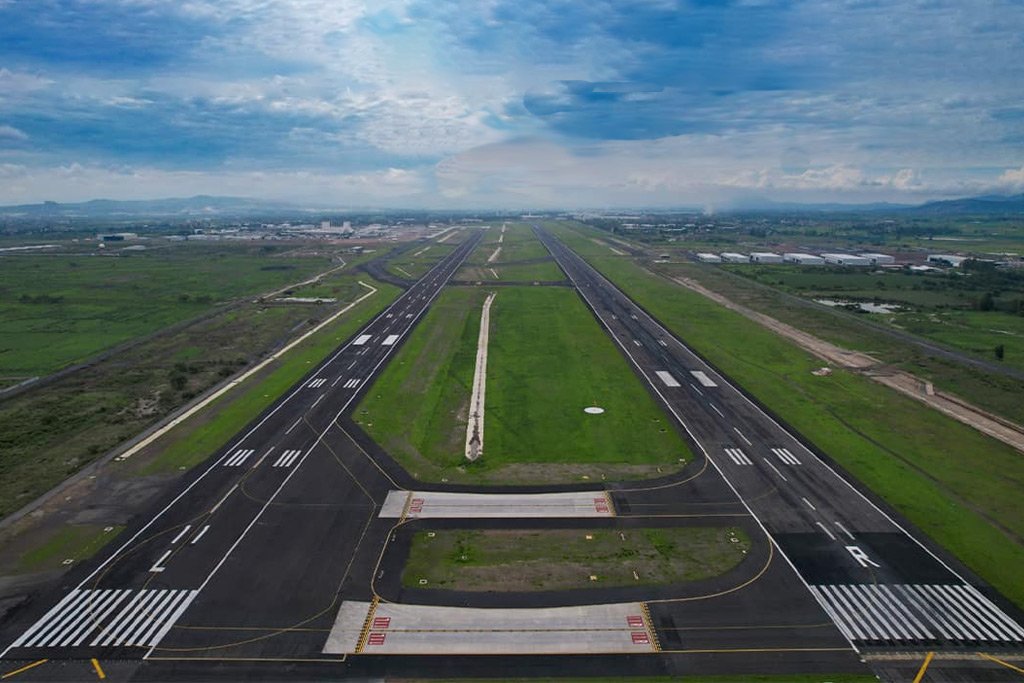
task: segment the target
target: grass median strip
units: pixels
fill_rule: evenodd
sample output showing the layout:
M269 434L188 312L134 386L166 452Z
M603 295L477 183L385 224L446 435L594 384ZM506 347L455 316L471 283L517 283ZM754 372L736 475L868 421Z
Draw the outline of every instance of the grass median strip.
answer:
M568 480L648 477L667 472L689 457L689 449L574 292L568 288L504 287L492 306L487 379L486 420L487 445L485 457L467 464L463 453L479 326L479 311L487 291L483 288L453 288L445 291L395 360L380 377L358 409L357 418L377 441L420 479L492 483L555 482ZM595 416L584 412L587 407L601 407L605 411Z
M1009 447L863 377L837 368L828 378L811 374L822 362L751 321L642 268L630 259L589 254L590 239L575 230L561 226L552 229L615 283L715 365L770 408L855 477L903 513L911 521L1017 604L1024 605L1024 586L1019 579L1019 568L1024 565L1024 509L1019 503L1024 477L1024 459Z
M405 586L481 591L531 591L685 583L721 575L738 566L750 548L749 537L739 528L682 527L676 528L613 530L560 529L530 530L456 530L422 531L415 535L402 580Z

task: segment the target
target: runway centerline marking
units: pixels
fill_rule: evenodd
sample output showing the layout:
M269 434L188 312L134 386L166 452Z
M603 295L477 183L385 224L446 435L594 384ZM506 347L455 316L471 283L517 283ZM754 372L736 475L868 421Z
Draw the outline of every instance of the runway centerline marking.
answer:
M770 462L767 458L763 458L763 460L784 482L789 480L776 468L774 464Z
M752 446L753 444L738 428L734 427L732 428L748 446Z

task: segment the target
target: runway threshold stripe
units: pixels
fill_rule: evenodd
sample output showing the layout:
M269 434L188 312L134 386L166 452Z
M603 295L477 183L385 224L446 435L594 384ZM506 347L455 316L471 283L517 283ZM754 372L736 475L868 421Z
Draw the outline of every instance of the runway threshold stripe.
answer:
M1013 640L1018 641L1024 640L1024 629L981 593L974 587L969 585L964 587L964 594L988 613L993 615L994 618L1006 628Z
M812 585L811 590L838 627L853 641L931 642L945 640L957 643L1020 643L1024 638L1024 629L972 586L951 584L883 585Z
M75 633L83 622L88 624L88 619L95 609L101 609L111 598L115 597L113 590L100 590L89 596L83 601L81 609L77 610L69 620L65 622L63 626L53 631L50 636L42 640L39 644L44 646L69 639L71 634Z
M55 615L59 613L67 604L75 599L81 591L75 589L70 592L43 616L12 643L12 647L19 647L28 639L32 636Z

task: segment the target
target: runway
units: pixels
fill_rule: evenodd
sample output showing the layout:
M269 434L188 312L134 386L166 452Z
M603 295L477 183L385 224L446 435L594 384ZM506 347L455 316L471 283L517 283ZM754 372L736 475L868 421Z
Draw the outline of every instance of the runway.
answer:
M1018 613L991 589L927 547L899 521L836 471L827 460L819 456L561 242L537 228L537 232L593 312L649 387L684 427L688 435L767 532L776 546L844 636L857 648L900 646L963 647L999 645L1018 648L1024 640ZM627 509L641 505L648 509L662 499L667 507L673 494L622 487L613 494L617 507Z
M115 680L305 679L356 676L477 676L493 674L496 653L507 676L864 672L858 650L993 647L1018 652L1022 637L1017 613L986 585L948 565L697 356L565 246L539 229L537 233L631 364L686 431L700 457L670 478L631 484L491 488L427 484L414 480L349 419L355 404L479 241L480 232L468 238L220 451L124 532L125 541L68 574L59 588L32 601L0 633L4 671L48 659L17 677L24 680L80 679L75 667L57 668L53 662L117 661ZM535 528L640 527L689 524L741 525L755 542L750 556L725 576L689 585L535 593L472 594L400 587L409 534L417 528Z

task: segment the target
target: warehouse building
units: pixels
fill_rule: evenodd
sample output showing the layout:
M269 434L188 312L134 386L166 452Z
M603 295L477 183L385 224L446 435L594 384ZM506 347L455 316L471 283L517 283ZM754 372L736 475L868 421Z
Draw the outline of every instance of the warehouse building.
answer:
M750 255L750 263L775 264L779 264L783 263L783 258L781 255L771 252L755 252Z
M848 254L834 253L824 253L821 255L826 264L845 266L852 266L869 267L873 265L871 259L861 256Z
M697 253L697 257L700 261L710 263L718 263L722 260L717 254L711 253Z
M890 255L879 253L863 253L859 255L872 261L872 265L895 265L895 257Z
M826 262L822 257L806 253L796 252L783 253L783 262L801 265L822 265Z
M742 253L730 252L725 252L720 255L722 261L732 263L746 263L750 260L748 256Z

